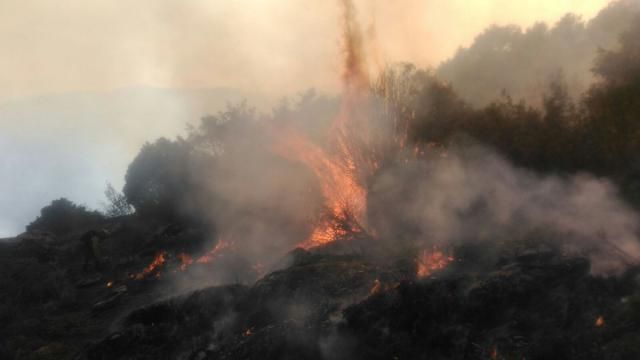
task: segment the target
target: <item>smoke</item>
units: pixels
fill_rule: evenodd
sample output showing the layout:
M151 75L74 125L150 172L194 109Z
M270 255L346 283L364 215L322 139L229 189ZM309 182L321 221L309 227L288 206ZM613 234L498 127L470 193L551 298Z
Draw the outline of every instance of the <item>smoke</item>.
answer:
M436 74L444 80L449 81L461 96L467 101L477 106L483 106L500 97L504 91L516 100L524 99L531 105L541 105L542 95L550 82L558 78L567 84L569 94L577 100L593 82L592 66L599 49L611 50L616 48L620 34L629 28L640 14L640 0L623 0L613 2L599 12L596 17L587 21L576 14L568 14L553 24L539 22L525 29L517 25L495 25L491 26L478 35L470 46L458 49L455 55L441 64L436 70Z
M364 91L369 85L369 77L365 53L364 40L357 18L356 10L352 0L341 0L341 4L343 13L342 25L343 31L342 37L344 54L343 55L344 62L343 67L343 82L347 92L351 91L360 92Z
M306 94L292 107L285 104L271 115L259 116L240 107L204 120L199 131L207 131L215 154L211 164L193 166L192 175L206 194L194 194L189 200L216 224L217 237L208 246L220 241L234 243L234 252L251 264L259 264L267 269L277 266L285 253L309 239L321 218L327 214L340 219L344 210L379 241L401 247L420 246L453 247L471 242L515 243L538 235L540 243L549 241L569 252L587 256L592 260L592 272L599 274L617 273L640 260L637 214L620 199L615 188L609 181L584 174L571 177L543 176L515 167L498 155L475 145L467 145L445 151L426 148L417 152L427 157L415 157L416 152L403 149L404 141L396 142L392 124L401 116L385 107L386 99L379 99L369 93L370 82L365 48L353 1L344 0L339 3L342 9L343 75L343 95L336 100Z
M430 160L385 169L376 178L372 185L370 195L372 222L376 224L380 236L384 241L413 242L426 247L436 246L446 248L473 242L515 243L527 239L540 242L551 241L568 251L590 257L592 264L592 272L596 274L610 274L619 272L640 260L640 249L638 215L619 198L615 187L605 179L598 179L586 174L564 178L550 175L543 176L515 167L495 153L477 146L466 146L444 153Z

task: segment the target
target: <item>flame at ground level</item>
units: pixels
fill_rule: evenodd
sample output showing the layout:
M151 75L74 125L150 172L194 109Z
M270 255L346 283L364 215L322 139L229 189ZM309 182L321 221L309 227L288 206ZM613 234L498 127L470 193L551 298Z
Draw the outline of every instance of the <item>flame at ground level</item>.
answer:
M160 251L155 257L153 261L141 272L133 276L136 280L140 280L144 279L150 275L155 272L162 266L163 266L166 260L166 251ZM156 276L160 275L156 272Z
M417 269L416 274L419 278L424 278L430 276L434 272L441 270L447 267L448 264L455 260L453 256L435 248L422 250L420 254L416 260Z
M328 216L324 217L315 227L308 239L298 246L304 248L309 248L329 243L349 234L361 232L366 224L365 220L366 204L366 192L364 188L357 180L355 164L351 156L344 151L340 151L336 154L330 154L319 146L313 143L300 134L293 132L289 132L280 136L281 140L274 149L284 157L302 162L309 167L318 179L328 212Z

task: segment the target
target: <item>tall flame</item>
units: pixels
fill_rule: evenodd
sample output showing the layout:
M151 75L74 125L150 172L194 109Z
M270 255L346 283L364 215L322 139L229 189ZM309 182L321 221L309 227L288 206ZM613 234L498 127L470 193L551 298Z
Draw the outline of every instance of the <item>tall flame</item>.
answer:
M349 234L360 233L366 229L366 190L362 183L363 173L369 172L366 166L374 163L365 159L361 138L366 137L366 114L356 111L362 108L368 96L369 80L363 47L363 39L356 17L355 8L352 0L342 0L343 18L343 34L344 60L343 83L344 91L341 108L330 129L329 150L310 141L302 135L293 131L282 133L275 149L286 157L294 159L308 165L319 181L328 213L316 226L309 238L298 246L308 248L328 243L344 237Z

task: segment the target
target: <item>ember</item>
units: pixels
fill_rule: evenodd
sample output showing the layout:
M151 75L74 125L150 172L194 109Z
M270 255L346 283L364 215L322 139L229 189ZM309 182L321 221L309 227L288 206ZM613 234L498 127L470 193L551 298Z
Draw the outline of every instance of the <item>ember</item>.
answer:
M373 287L371 288L369 293L372 295L376 294L380 292L382 288L381 282L377 279L376 280L375 278Z
M211 251L199 257L195 262L201 264L206 264L211 262L217 258L221 256L226 251L232 250L234 246L234 242L228 242L221 239L215 246Z
M498 354L497 347L495 346L493 346L491 350L490 355L491 360L497 360L498 358Z
M417 269L416 275L421 278L429 277L433 272L441 270L447 267L448 264L454 261L454 257L444 252L439 250L434 247L431 251L426 249L421 252L420 256L416 259Z
M141 272L132 276L137 280L142 280L155 273L155 277L158 278L160 277L159 269L164 265L165 261L166 251L160 251L155 257L151 264L150 264Z
M252 266L252 268L259 276L263 276L265 273L265 266L261 263L258 262Z
M603 327L605 325L605 321L603 317L604 316L600 316L602 315L598 316L595 322L595 326L598 327Z
M107 282L106 286L109 288L111 288L113 285L113 281L108 281L110 282Z
M177 257L180 261L181 262L180 267L179 267L181 271L185 271L193 262L193 259L188 254L184 253L181 253L177 255Z

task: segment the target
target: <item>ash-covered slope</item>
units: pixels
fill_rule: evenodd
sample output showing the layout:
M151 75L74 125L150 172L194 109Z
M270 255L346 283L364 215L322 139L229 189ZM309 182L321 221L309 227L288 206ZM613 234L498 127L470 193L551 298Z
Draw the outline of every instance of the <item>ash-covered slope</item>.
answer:
M298 250L291 254L293 262L289 267L267 275L252 286L233 285L208 288L147 306L132 312L114 333L87 349L79 358L94 359L438 359L631 359L640 356L640 299L637 270L630 270L618 278L601 278L590 276L588 259L566 256L554 249L529 249L518 252L504 251L489 263L476 261L472 255L485 245L473 249L460 249L462 256L445 268L425 278L418 278L408 262L399 257L379 263L366 255L339 255L315 253Z
M462 243L445 252L425 253L409 249L389 249L388 244L369 239L344 240L308 250L294 249L274 268L258 278L249 265L231 253L211 254L211 263L192 262L184 271L171 241L195 236L195 229L168 232L145 226L133 218L123 218L111 241L116 246L105 254L110 264L100 272L84 274L73 235L58 237L42 234L25 234L16 242L2 244L1 272L2 300L1 358L13 359L429 359L632 359L640 357L640 269L630 268L618 276L600 277L591 275L589 259L567 254L557 242L533 241L487 241ZM163 265L138 277L157 260L158 249L164 249ZM137 246L123 247L133 238L146 239Z

